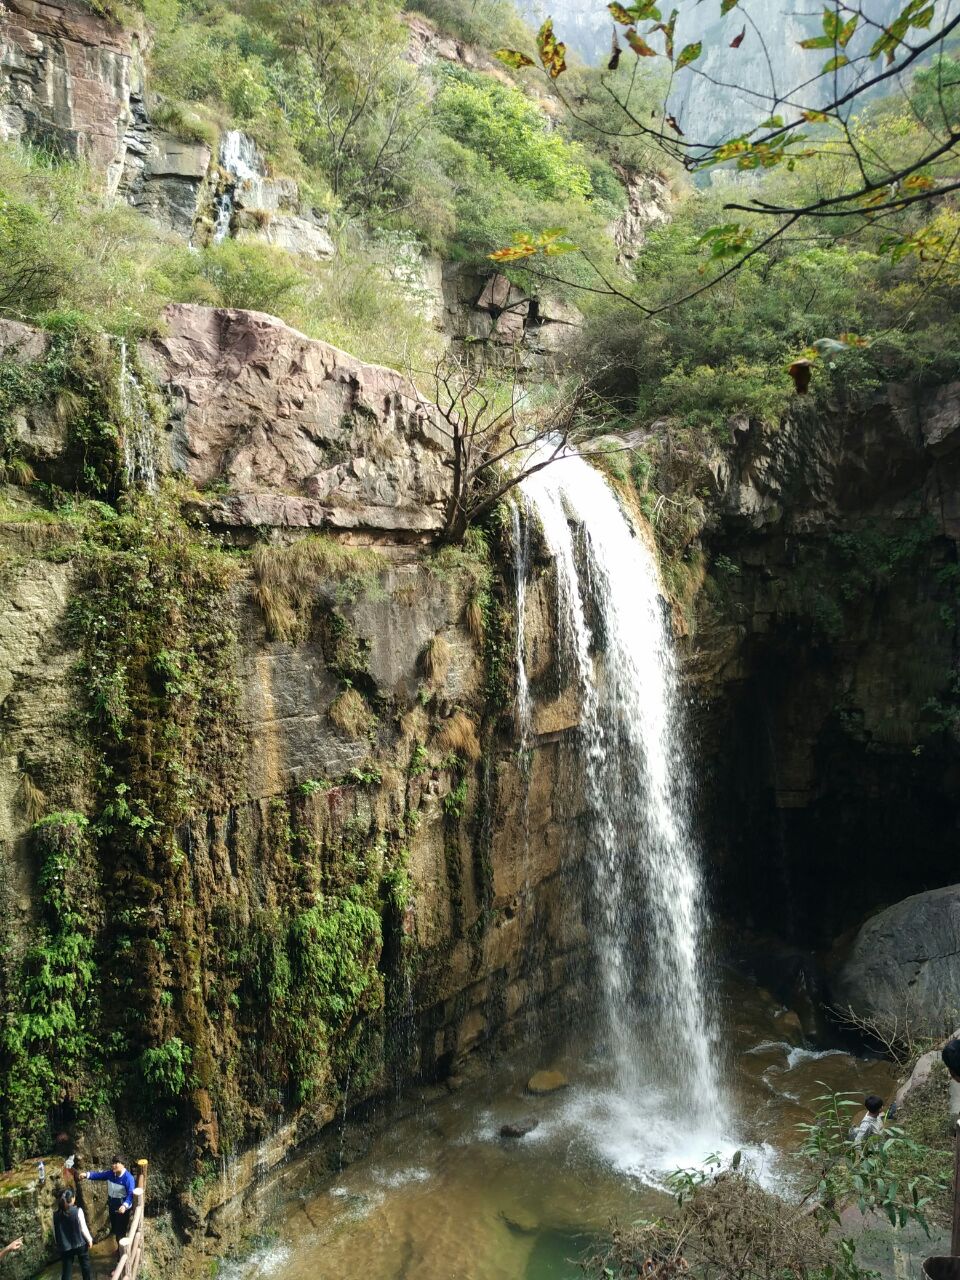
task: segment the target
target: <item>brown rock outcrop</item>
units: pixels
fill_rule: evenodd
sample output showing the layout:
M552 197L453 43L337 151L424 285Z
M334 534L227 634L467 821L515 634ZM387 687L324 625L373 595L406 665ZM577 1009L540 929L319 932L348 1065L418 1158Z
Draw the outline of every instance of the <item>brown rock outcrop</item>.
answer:
M167 309L168 332L145 352L172 403L171 461L200 487L229 485L230 495L197 504L211 524L222 526L330 527L432 535L441 527L447 487L447 443L429 409L408 380L391 370L361 362L326 343L312 339L261 313L178 304Z

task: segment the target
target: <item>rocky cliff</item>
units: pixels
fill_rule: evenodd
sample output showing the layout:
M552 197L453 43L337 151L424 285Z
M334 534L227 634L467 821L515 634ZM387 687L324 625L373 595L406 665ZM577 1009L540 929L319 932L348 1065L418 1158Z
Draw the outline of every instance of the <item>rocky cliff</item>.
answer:
M774 431L746 421L733 423L733 443L721 453L708 446L692 465L710 510L704 535L712 563L698 605L689 671L702 701L701 732L711 778L711 824L725 898L756 927L822 943L905 894L954 881L949 851L956 840L953 797L957 774L957 566L960 399L955 385L925 390L890 385L866 405L836 405L824 415L798 413Z
M164 335L134 355L101 350L104 396L119 376L113 466L99 458L119 507L68 501L48 513L11 488L4 495L0 655L3 737L3 1001L16 1036L5 1040L3 1138L8 1162L50 1146L59 1127L89 1160L107 1140L153 1154L156 1208L172 1213L180 1240L219 1250L248 1185L343 1110L408 1078L445 1079L470 1052L509 1036L573 985L583 938L574 894L562 888L573 867L578 796L566 734L577 714L564 698L551 626L554 588L550 564L542 561L530 591L526 630L537 715L530 755L517 755L512 722L513 643L509 541L495 529L458 551L421 545L439 524L444 454L429 411L407 382L254 313L173 308ZM33 370L45 387L19 415L19 431L38 472L71 491L85 485L76 436L82 405L62 403L60 344L13 323L3 328L5 366ZM34 1000L58 1003L56 976L69 973L78 1020L54 1036L33 1017ZM34 1186L4 1202L22 1215ZM22 1259L21 1275L39 1261L36 1248Z

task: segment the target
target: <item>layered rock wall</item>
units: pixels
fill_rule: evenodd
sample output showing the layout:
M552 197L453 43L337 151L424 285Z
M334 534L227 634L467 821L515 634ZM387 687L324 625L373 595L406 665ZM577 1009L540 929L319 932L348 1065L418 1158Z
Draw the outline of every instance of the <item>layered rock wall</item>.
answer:
M102 1158L105 1142L151 1153L154 1204L194 1252L219 1251L246 1222L239 1204L292 1148L320 1134L342 1108L381 1094L405 1079L443 1079L471 1054L525 1030L532 1009L566 1009L582 972L585 936L575 881L580 794L575 742L577 706L565 686L553 631L555 579L544 557L532 569L526 629L535 714L530 755L518 757L514 739L510 545L492 530L490 544L438 551L420 540L438 528L444 455L429 412L399 375L358 362L258 314L175 307L163 337L141 354L170 410L156 493L131 486L115 511L43 511L19 490L6 489L0 531L0 715L6 764L0 796L0 884L4 954L0 983L8 1018L21 1019L17 984L31 980L30 952L65 926L45 895L50 829L71 836L66 886L82 898L78 939L96 963L81 998L96 1040L97 1070L118 1083L112 1099L79 1122L72 1100L90 1089L82 1064L68 1094L32 1132L38 1144L63 1126L85 1162ZM53 390L23 417L24 452L62 477L71 457L71 423ZM42 368L50 343L21 325L3 331L7 351ZM7 1151L22 1147L25 1117L8 1114L19 1067L4 1061L9 1087L0 1114ZM143 1082L156 1053L188 1062L180 1086ZM44 1218L43 1194L28 1180L6 1207ZM312 502L315 520L291 517ZM299 972L308 959L332 969Z
M867 407L839 406L819 416L799 414L774 432L747 421L733 424L734 446L704 466L704 484L713 488L711 521L705 534L713 565L700 601L688 672L702 696L701 733L711 772L712 827L728 900L747 907L752 925L824 941L903 895L954 881L944 843L955 840L952 797L960 765L957 752L957 496L960 491L960 400L957 386L934 389L887 388Z

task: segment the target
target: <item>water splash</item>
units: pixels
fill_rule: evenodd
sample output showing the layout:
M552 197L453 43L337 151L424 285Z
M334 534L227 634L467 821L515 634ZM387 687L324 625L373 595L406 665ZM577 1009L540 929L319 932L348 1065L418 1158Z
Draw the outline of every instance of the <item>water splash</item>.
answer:
M157 432L144 389L129 359L126 341L120 338L118 388L122 420L122 441L126 486L128 490L140 485L152 493L157 491L159 465Z
M611 1109L620 1114L615 1129L623 1130L625 1114L633 1114L630 1139L642 1168L644 1141L650 1158L716 1141L724 1126L724 1113L702 954L705 914L698 850L692 831L692 782L679 731L678 677L670 627L653 551L636 533L602 475L574 454L530 476L522 485L538 514L556 564L560 647L580 694L585 781L591 816L587 862L598 975L602 995L601 1034L617 1080Z

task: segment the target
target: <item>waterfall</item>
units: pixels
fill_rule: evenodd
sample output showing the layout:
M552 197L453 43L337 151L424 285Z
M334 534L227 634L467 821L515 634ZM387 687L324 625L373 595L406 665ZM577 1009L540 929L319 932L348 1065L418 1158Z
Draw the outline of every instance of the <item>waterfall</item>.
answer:
M144 390L129 360L126 340L120 339L119 347L120 359L118 387L122 421L122 440L126 489L132 489L139 483L150 492L156 492L158 471L158 446L155 426Z
M253 180L263 175L263 161L253 140L239 130L229 130L223 136L219 144L218 163L224 174L220 189L215 199L214 224L212 243L218 246L229 234L237 187L243 182Z
M614 1073L615 1116L608 1127L618 1140L644 1146L637 1163L652 1166L696 1149L698 1137L709 1143L722 1131L723 1108L702 953L705 913L698 851L692 828L692 781L681 738L677 664L654 552L634 530L605 479L578 456L570 454L523 481L523 489L538 514L556 565L559 645L580 692L585 786L590 813L586 867L601 1000L599 1034Z

